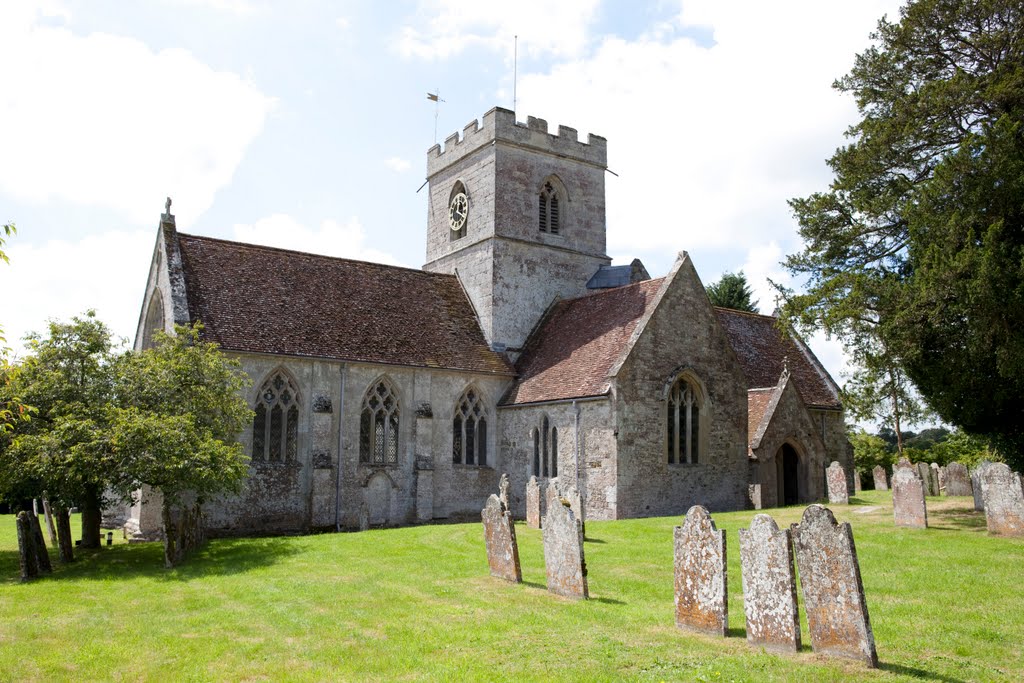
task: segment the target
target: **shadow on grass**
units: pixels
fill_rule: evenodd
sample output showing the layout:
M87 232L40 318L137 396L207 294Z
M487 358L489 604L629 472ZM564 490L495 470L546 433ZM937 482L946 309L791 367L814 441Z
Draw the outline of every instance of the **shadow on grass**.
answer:
M984 513L955 508L951 509L928 509L929 528L959 530L967 529L974 530L987 530L987 525Z
M607 542L603 540L597 538L589 537L585 537L584 540L585 543L602 544L606 544Z
M179 566L169 570L164 567L163 543L128 544L123 544L95 549L75 548L75 561L69 564L61 564L55 552L50 553L54 571L52 575L41 575L39 580L88 580L105 581L128 578L147 577L171 581L188 581L209 576L222 576L245 573L251 570L269 566L285 558L301 552L296 545L283 538L210 540ZM0 585L20 582L20 573L18 551L0 551Z
M921 669L896 664L880 662L879 667L880 670L910 677L918 678L935 681L941 681L945 683L966 683L961 679L945 676Z

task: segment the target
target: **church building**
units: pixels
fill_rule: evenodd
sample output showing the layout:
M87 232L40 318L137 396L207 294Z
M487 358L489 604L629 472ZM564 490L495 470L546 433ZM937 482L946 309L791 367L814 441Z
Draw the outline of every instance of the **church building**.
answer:
M694 503L722 511L811 502L824 496L824 467L835 459L853 474L837 385L801 339L779 331L774 317L712 307L690 257L682 251L666 276L651 279L642 264L613 265L606 253L605 186L607 140L591 134L585 142L565 125L552 134L541 118L519 123L511 110L495 108L427 152L429 196L425 266L415 270L178 233L169 210L161 218L136 339L139 350L152 343L152 333L201 320L207 338L238 359L253 382L245 398L254 411L253 424L239 437L252 461L244 493L205 505L207 529L214 534L281 533L357 526L362 514L374 525L478 518L488 495L497 491L502 472L511 477L510 504L517 517L525 516L525 488L530 477L574 485L580 493L586 517L593 520L683 514ZM130 524L145 535L159 529L158 493L148 492L132 510Z

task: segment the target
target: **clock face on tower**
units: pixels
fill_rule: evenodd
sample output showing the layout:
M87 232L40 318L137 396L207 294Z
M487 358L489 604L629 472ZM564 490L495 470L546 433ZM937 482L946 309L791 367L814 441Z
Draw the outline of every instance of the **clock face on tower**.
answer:
M459 231L465 226L468 212L468 198L464 192L459 192L452 197L449 209L449 223L452 231Z

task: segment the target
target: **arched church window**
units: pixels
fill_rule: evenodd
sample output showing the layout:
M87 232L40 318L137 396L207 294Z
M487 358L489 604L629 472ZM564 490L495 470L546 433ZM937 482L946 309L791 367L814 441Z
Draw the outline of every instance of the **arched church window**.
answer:
M694 384L686 378L681 376L675 380L668 394L667 409L667 458L669 464L693 464L698 463L700 434L700 413L701 401L700 396Z
M557 192L551 182L546 182L543 187L539 196L538 203L539 231L554 234L559 234L560 230L560 215L559 200Z
M360 420L360 433L359 450L361 463L375 465L394 465L398 464L400 406L396 392L388 380L382 379L373 385L364 397Z
M449 233L450 241L455 241L465 237L467 233L468 217L468 194L464 185L460 180L454 185L449 197L448 210L448 215Z
M487 413L477 389L469 388L464 393L457 404L453 421L453 463L483 466L487 464Z
M538 428L533 428L533 475L537 477L541 477L540 442L540 437Z
M142 350L155 347L154 334L158 331L164 331L164 308L161 294L159 288L152 293L149 305L147 309L145 321L143 328Z
M540 426L532 430L533 444L533 460L532 475L539 477L558 477L558 435L557 428L552 426L547 416L542 416Z
M550 469L552 477L558 477L558 435L557 428L552 427L551 432L551 453L550 451L551 460Z
M298 403L298 392L293 382L280 371L273 374L261 387L254 413L252 444L252 459L273 462L293 462L297 459L299 410Z

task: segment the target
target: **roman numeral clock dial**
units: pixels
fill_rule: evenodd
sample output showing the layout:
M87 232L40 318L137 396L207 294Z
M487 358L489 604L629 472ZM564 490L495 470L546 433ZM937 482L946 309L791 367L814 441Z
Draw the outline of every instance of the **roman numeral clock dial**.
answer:
M467 219L468 209L468 199L465 193L459 192L452 197L449 209L449 223L452 231L459 231L464 227Z

